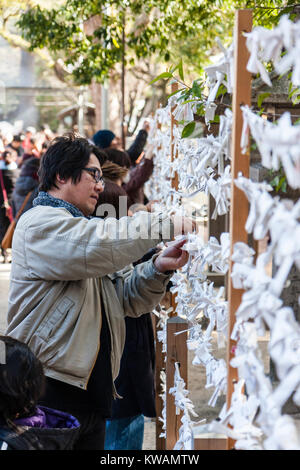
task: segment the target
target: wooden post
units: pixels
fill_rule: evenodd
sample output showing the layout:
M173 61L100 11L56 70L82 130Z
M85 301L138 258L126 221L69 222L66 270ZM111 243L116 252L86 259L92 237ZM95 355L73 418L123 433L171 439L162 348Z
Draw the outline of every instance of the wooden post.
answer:
M173 106L171 110L171 126L170 130L171 140L170 144L171 154L171 162L173 162L178 156L177 152L175 152L174 137L174 129L177 124L177 123L173 115L173 112L176 107L177 106ZM177 306L176 299L176 295L172 294L171 300L172 302L173 311L171 312L171 316L176 316L176 310ZM178 174L176 171L175 174L173 178L172 179L172 188L176 190L177 192L178 188ZM171 92L173 93L177 91L178 89L178 84L179 83L175 82L171 84Z
M176 151L175 153L174 136L174 129L177 125L177 123L173 115L173 112L176 107L177 106L173 106L171 110L171 162L173 162L178 156ZM176 190L178 190L178 176L177 171L172 179L172 187ZM175 82L171 84L171 92L173 93L177 91L178 89L178 84L179 83Z
M188 326L187 322L183 319L179 317L173 317L167 320L167 352L166 375L166 450L172 450L174 447L179 437L179 429L182 425L181 421L182 413L176 415L174 396L169 394L170 388L174 386L175 363L178 362L180 366L180 375L187 385L188 376L187 371L187 347L186 343L187 339L187 331L176 336L175 333L187 330Z
M243 192L235 186L234 181L241 171L244 177L249 177L250 154L249 149L246 155L241 154L241 137L243 121L241 105L247 105L251 106L251 75L246 68L249 57L249 53L246 46L246 39L243 35L244 32L250 32L252 28L252 10L236 10L235 27L235 56L234 60L235 70L235 76L233 98L233 118L232 141L232 179L230 221L231 255L232 255L234 244L239 241L247 243L248 237L245 226L248 215L248 202ZM227 355L228 374L227 385L227 409L231 404L231 399L235 384L238 379L237 369L231 367L230 362L234 355L236 342L231 339L231 335L235 321L235 314L241 302L243 290L238 290L233 288L231 280L232 263L230 260L228 283L229 317ZM232 449L235 442L228 438L228 449Z
M125 72L126 74L125 65L125 50L126 46L125 35L125 10L123 10L122 13L122 63L121 84L121 132L122 146L124 150L126 147L126 141L125 120Z
M155 391L156 425L156 450L165 450L165 439L160 436L163 430L162 427L163 423L159 419L162 415L163 401L160 395L162 393L161 382L161 376L160 378L161 371L165 369L164 355L162 351L162 343L158 341L157 337L159 317L155 316L155 327L154 331L155 337Z
M165 450L165 438L161 437L160 436L163 431L162 427L164 423L158 419L162 417L163 403L161 396L162 391L161 384L161 379L160 375L162 371L166 369L165 359L165 355L162 351L162 343L158 341L157 335L158 329L158 325L159 319L155 315L155 326L154 330L155 338L155 396L156 418L156 450ZM169 292L165 294L165 295L161 303L167 311L171 305L171 293ZM157 129L160 130L161 128L161 123L157 123Z

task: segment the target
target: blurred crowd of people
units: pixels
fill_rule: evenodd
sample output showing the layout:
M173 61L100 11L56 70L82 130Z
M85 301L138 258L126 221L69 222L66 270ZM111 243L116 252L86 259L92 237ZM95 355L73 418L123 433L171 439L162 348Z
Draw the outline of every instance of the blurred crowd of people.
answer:
M48 127L43 125L39 131L31 126L14 135L8 132L0 134L0 244L11 222L18 214L27 195L31 194L22 210L22 214L32 207L32 203L38 193L39 182L37 177L41 158L47 149L50 142L57 135ZM121 139L109 130L98 130L90 141L105 153L106 162L103 166L103 173L106 183L106 191L102 194L98 204L113 203L121 196L127 197L127 209L134 204L146 205L146 210L151 210L152 202L147 200L144 193L143 186L152 174L153 168L153 155L150 148L144 152L149 129L149 125L146 120L143 126L130 146L125 152L121 147ZM10 261L8 252L1 247L2 260L5 264ZM119 205L115 205L118 217Z
M32 202L38 192L38 171L40 159L51 141L55 136L51 129L44 125L38 132L34 127L29 127L13 136L10 132L2 132L0 135L0 181L1 185L0 190L0 242L1 242L11 222L17 215L27 194L31 193L26 205L24 211L32 207ZM9 256L6 249L1 248L1 252L4 264L9 261Z

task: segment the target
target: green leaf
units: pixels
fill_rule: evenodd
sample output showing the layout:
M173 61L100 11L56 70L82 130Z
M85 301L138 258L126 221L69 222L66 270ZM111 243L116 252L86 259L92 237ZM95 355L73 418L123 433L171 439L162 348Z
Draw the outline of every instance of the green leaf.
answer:
M178 72L180 77L182 81L184 81L184 77L183 66L182 59L181 59L178 65Z
M286 193L287 191L287 183L286 178L282 183L281 188L282 192Z
M172 73L168 72L164 72L162 73L151 81L150 84L150 85L156 82L161 79L168 79L173 77Z
M214 123L220 123L220 116L219 115L215 115L214 119L211 121L209 122Z
M203 91L197 80L196 79L193 83L191 90L193 94L194 95L200 98L202 98L202 91Z
M294 105L296 105L300 103L300 95L298 95L292 99L293 106Z
M118 43L115 38L112 38L112 41L115 47L119 49L120 47Z
M186 138L190 136L193 132L195 128L196 123L195 121L191 121L186 125L182 131L181 139L182 138Z
M168 94L168 98L169 98L174 95L180 92L186 88L182 88L180 89L179 89L173 92L169 95Z
M267 92L259 94L257 101L257 104L259 108L261 107L263 102L267 97L271 95L271 93Z
M279 183L279 176L277 176L279 175L275 176L275 178L270 182L271 186L275 187L276 189Z
M221 84L217 92L216 97L217 99L220 95L224 95L227 91L226 87L222 84Z
M181 105L189 103L196 103L198 100L195 98L191 98L193 99L188 99L184 101L181 101L180 103Z

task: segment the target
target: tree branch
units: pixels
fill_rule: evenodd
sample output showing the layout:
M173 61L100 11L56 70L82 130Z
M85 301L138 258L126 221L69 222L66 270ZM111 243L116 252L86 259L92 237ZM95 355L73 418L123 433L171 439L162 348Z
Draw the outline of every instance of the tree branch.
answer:
M60 62L53 60L48 52L44 50L38 49L34 49L34 51L30 51L30 43L24 39L20 36L9 32L4 28L0 28L0 36L4 38L10 45L14 47L18 47L28 52L32 52L42 60L48 68L52 69L57 77L60 81L65 82L68 75L70 75L64 68Z

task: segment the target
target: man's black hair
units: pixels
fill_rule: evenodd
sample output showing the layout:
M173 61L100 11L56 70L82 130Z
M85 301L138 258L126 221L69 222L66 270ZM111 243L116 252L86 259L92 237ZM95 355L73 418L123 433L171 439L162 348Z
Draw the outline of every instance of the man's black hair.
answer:
M45 378L42 365L27 345L15 339L8 336L0 336L0 342L4 342L5 346L5 360L0 362L0 417L6 421L13 421L16 417L21 418L34 414L39 398L43 395L45 384ZM4 349L2 344L1 349Z
M57 188L56 181L57 175L62 179L67 180L71 178L74 184L80 181L83 168L85 168L88 163L91 153L95 154L101 164L103 164L106 158L104 153L100 151L96 146L90 144L88 140L73 133L69 133L55 138L51 142L41 159L41 163L39 173L40 184L39 189L41 191L47 191L55 187Z

